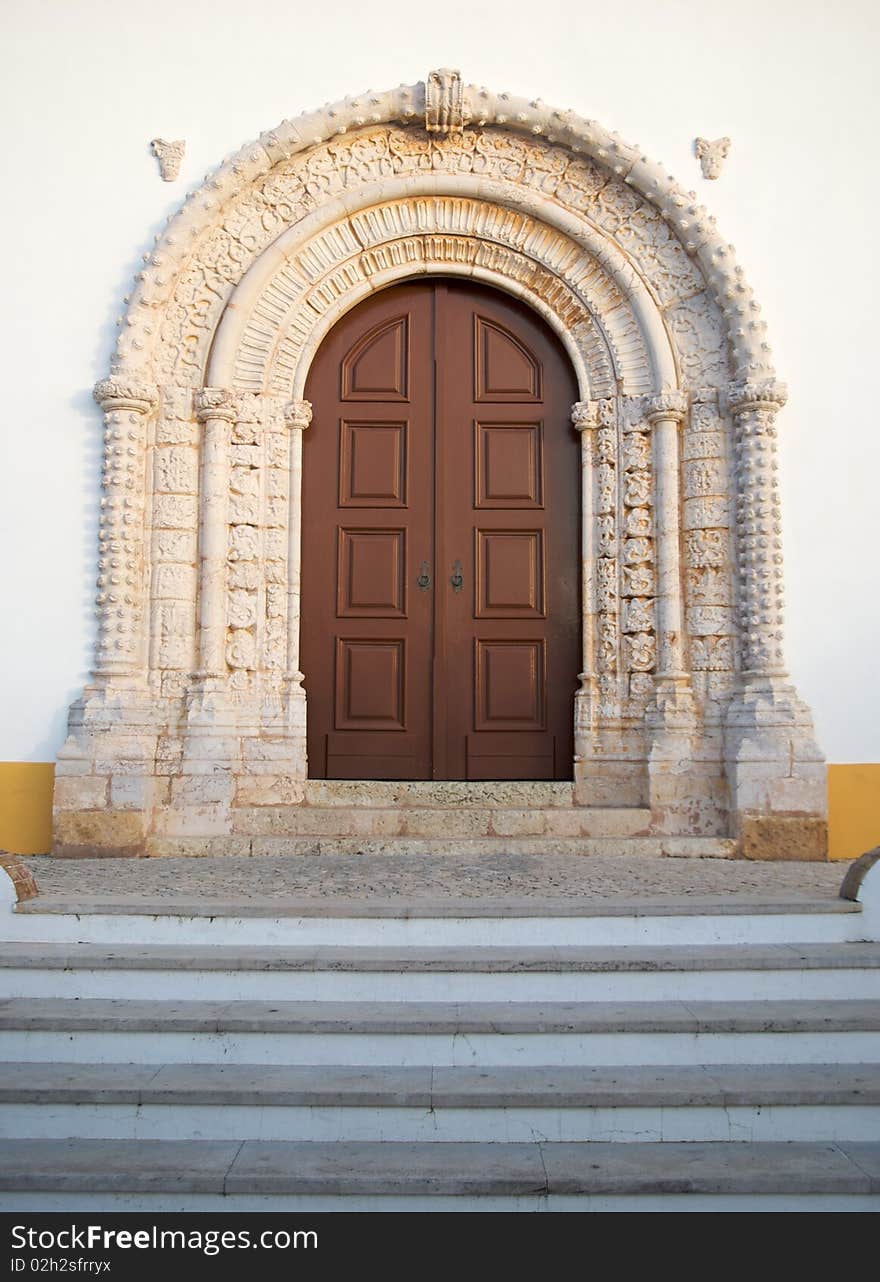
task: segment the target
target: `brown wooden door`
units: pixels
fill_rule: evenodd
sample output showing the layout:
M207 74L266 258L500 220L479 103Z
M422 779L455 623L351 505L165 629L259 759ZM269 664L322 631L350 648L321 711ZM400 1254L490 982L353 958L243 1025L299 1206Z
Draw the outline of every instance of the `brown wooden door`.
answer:
M572 777L573 699L579 665L579 450L568 416L577 391L572 370L556 338L533 312L501 293L464 281L430 280L389 289L361 303L332 330L315 359L306 390L315 412L304 442L302 630L301 651L308 701L309 777L384 779L563 779Z

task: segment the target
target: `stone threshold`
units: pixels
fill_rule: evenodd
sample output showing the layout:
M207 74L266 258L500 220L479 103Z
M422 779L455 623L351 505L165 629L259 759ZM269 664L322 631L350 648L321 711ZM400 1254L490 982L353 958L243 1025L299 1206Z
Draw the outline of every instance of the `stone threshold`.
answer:
M353 807L376 808L396 807L447 808L473 807L499 809L574 807L573 783L565 781L486 781L482 782L446 781L308 780L305 784L304 805L308 807ZM624 812L640 809L635 807L608 806L595 809Z

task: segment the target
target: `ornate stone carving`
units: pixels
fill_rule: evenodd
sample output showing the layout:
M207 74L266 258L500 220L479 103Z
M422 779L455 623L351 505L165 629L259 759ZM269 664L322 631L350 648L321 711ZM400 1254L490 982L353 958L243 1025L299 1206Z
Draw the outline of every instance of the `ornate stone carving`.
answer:
M224 419L230 422L234 422L239 411L239 399L237 393L228 389L207 387L203 387L196 392L194 399L194 408L197 419L203 422L211 418Z
M734 415L757 411L776 412L786 404L788 397L788 390L785 384L775 379L768 379L735 383L727 389L726 401Z
M571 421L576 430L580 432L592 430L598 426L598 404L593 401L579 401L574 404L571 413Z
M184 139L169 141L159 138L154 138L150 145L154 156L158 159L162 180L168 182L176 180L179 175L180 168L186 145Z
M111 376L96 383L93 393L95 399L105 413L120 410L130 410L140 413L146 413L156 405L158 400L158 389L154 387L123 376Z
M732 384L726 398L734 416L737 488L736 521L738 556L738 594L744 670L762 678L786 675L783 648L784 607L780 505L777 472L775 416L787 399L787 388L774 379Z
M302 431L308 428L312 420L313 410L312 404L306 400L296 400L286 404L284 408L284 424L289 428Z
M220 167L186 202L146 258L122 322L113 373L99 394L110 432L102 538L102 624L98 671L125 680L149 673L168 762L180 762L180 702L188 672L201 674L184 708L190 729L214 727L195 768L257 773L278 755L291 777L304 779L305 694L298 664L302 436L311 414L302 397L310 358L338 317L370 291L424 272L457 273L507 289L544 316L568 347L581 391L571 421L581 434L583 662L577 708L576 789L582 789L588 759L602 786L577 795L641 806L647 770L655 823L689 823L693 809L657 784L667 760L675 777L694 746L686 660L698 677L700 699L729 698L735 668L774 683L781 663L781 581L773 417L785 395L775 380L763 320L733 255L704 211L641 153L589 120L463 84L457 73L439 72L425 84L352 100L282 125ZM740 703L728 717L736 761L762 745L764 705ZM771 716L802 715L773 690ZM157 397L153 384L163 387L155 435L145 425ZM737 764L734 805L742 809L746 775ZM152 609L147 623L142 598L149 561ZM737 491L736 538L729 529L733 486ZM740 590L735 614L732 599L734 554ZM149 557L143 552L143 526L152 529Z
M703 178L709 180L715 180L720 177L724 162L728 156L732 140L727 136L711 141L701 137L696 138L694 144L695 155L700 160Z
M687 414L688 402L686 393L676 389L666 389L648 399L646 405L646 420L653 425L656 421L667 420L681 423Z
M98 634L95 676L105 680L135 678L145 674L146 660L144 629L144 520L145 514L147 417L158 401L158 389L125 377L111 377L97 383L93 393L105 416L97 587Z
M480 127L473 138L480 138L493 124L515 143L525 138L553 140L575 157L555 193L575 206L577 190L583 189L589 201L607 184L609 175L626 178L626 188L619 188L630 203L645 200L634 220L645 210L652 221L652 242L660 248L670 232L680 255L670 255L670 280L680 273L681 252L695 260L724 310L724 322L731 341L738 376L772 371L763 323L755 319L753 299L732 254L705 213L671 178L634 148L597 124L509 94L496 95L480 87L462 87L462 115L470 114ZM216 222L219 207L227 207L237 194L273 180L278 167L295 162L297 155L314 148L314 138L335 140L365 127L368 119L378 122L414 121L422 86L401 86L395 90L372 95L369 104L353 98L283 124L233 156L210 177L204 189L192 195L161 239L130 303L129 318L137 328L147 317L139 314L141 299L150 296L152 305L167 298L176 274L168 268L188 261L192 242ZM119 359L143 360L151 347L150 335L144 343L124 327ZM324 167L325 178L345 171L331 162ZM627 218L617 218L615 229L623 232ZM645 268L650 276L656 268L645 258ZM426 148L422 154L430 167L430 152ZM693 291L683 287L682 297Z
M450 135L460 133L464 127L463 88L460 71L443 68L429 73L425 89L426 108L425 123L428 133L438 133L442 135Z

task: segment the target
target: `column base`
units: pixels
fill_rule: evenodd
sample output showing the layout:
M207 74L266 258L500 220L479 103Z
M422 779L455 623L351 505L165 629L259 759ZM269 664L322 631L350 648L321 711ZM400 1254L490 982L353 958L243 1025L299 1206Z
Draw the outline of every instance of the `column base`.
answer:
M755 859L827 859L827 790L825 760L816 742L811 713L785 675L745 674L740 688L728 707L724 725L724 759L730 794L732 833L740 841L744 857Z
M138 856L144 853L153 809L167 797L168 780L156 776L157 749L168 714L163 701L154 699L145 681L126 676L117 680L103 679L87 687L71 707L68 721L69 735L57 756L53 802L53 854L62 857Z

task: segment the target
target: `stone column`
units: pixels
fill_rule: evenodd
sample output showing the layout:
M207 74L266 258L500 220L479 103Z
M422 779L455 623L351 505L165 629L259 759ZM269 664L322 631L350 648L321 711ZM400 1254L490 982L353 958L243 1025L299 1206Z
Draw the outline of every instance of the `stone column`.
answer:
M787 401L786 385L770 380L759 383L735 383L728 391L728 403L734 418L737 497L737 528L739 607L743 681L748 685L765 684L786 676L783 648L783 575L781 541L781 515L777 477L776 414Z
M312 404L305 400L293 400L285 407L284 416L290 435L290 464L288 551L287 568L288 580L286 700L287 734L299 743L295 760L291 762L291 774L304 780L307 776L306 743L306 698L302 683L305 677L300 668L302 517L302 458L303 434L312 421Z
M725 761L731 798L732 824L746 854L753 858L824 858L827 847L827 800L824 758L816 742L810 713L787 678L783 649L783 567L780 506L777 478L776 415L787 399L786 387L772 378L763 381L735 383L728 388L727 401L734 423L737 505L738 626L742 665L738 689L729 706L725 722Z
M57 756L53 805L54 850L62 855L143 853L153 793L153 771L161 715L149 691L147 679L148 622L145 596L148 558L145 543L145 504L148 419L158 400L158 389L121 374L99 381L93 393L105 416L97 603L99 623L94 680L70 708L67 739Z
M228 550L229 462L231 427L237 412L237 395L225 389L203 388L195 395L196 416L203 425L201 476L199 554L199 668L196 675L202 684L216 685L226 678L226 581Z
M648 404L647 421L651 425L653 441L656 578L657 692L658 702L686 693L690 685L685 666L683 597L680 559L681 513L679 474L679 429L687 414L687 396L680 391L666 390L651 398Z
M93 393L104 414L105 423L99 539L98 612L99 620L95 676L99 684L125 686L142 683L146 676L147 640L144 599L145 577L145 479L148 416L158 401L157 389L120 376L99 381Z
M680 556L681 516L679 430L687 415L687 395L670 388L649 399L646 418L651 428L654 478L654 520L656 576L655 618L657 645L655 694L645 713L648 742L648 780L652 830L657 832L698 833L702 830L693 820L702 799L703 780L696 779L695 756L697 723L690 678L685 665L684 606Z
M596 617L595 563L597 555L594 502L594 464L595 448L594 433L599 424L597 402L581 401L572 405L571 420L581 439L581 545L582 661L579 676L580 687L576 696L575 729L575 757L580 758L585 747L579 740L588 733L592 720L595 698L595 639Z

